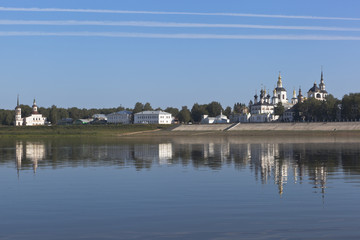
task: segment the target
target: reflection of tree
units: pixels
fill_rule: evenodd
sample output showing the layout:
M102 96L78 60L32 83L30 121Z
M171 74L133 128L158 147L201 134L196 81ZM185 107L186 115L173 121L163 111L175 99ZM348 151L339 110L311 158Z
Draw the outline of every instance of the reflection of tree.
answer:
M271 143L246 143L224 138L219 141L210 139L194 142L161 141L152 143L148 141L140 142L112 142L52 141L14 141L10 143L11 147L0 148L0 154L4 157L0 158L0 164L5 164L7 160L13 163L15 155L15 164L18 171L32 169L36 170L38 166L49 166L55 168L63 167L94 166L114 166L118 168L134 167L138 170L149 169L154 165L171 164L186 166L191 166L197 169L204 168L217 170L227 165L241 171L248 169L253 172L255 178L263 184L273 183L278 185L279 193L283 195L287 183L292 182L300 185L305 181L310 183L324 195L329 175L333 172L342 171L349 175L360 175L360 163L359 159L360 143L348 143L344 144L332 143Z

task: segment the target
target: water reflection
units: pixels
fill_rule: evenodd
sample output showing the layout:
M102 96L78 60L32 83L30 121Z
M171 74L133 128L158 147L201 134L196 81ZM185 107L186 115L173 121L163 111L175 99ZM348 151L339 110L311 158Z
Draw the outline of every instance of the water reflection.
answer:
M217 171L223 168L235 168L240 172L250 170L257 181L263 184L276 184L280 195L284 193L287 183L301 184L305 181L312 184L316 192L325 193L329 174L340 172L350 175L359 175L360 171L359 165L360 143L338 143L334 142L326 143L319 142L315 143L284 143L280 142L256 143L245 143L236 139L221 139L197 141L192 141L188 139L174 139L165 141L160 140L155 143L144 142L140 143L108 142L84 143L80 142L36 141L14 141L15 148L1 147L2 157L1 164L8 164L10 160L15 158L15 165L18 172L31 169L35 172L50 167L54 169L65 167L79 167L114 166L119 169L133 167L137 170L150 169L155 166L177 165L181 167L191 167L195 169L206 168ZM42 166L38 167L40 161Z
M16 167L19 174L20 169L21 171L23 161L25 161L26 167L28 167L27 161L31 162L32 168L35 174L37 169L39 161L44 160L46 155L46 151L45 144L41 142L26 142L25 144L21 141L17 141L16 144Z

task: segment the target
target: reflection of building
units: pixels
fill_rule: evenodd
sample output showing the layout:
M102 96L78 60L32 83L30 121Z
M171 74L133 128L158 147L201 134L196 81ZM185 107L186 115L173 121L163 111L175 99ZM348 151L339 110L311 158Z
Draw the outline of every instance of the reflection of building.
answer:
M215 158L223 162L227 159L230 154L230 143L228 142L218 144L212 143L214 142L210 142L206 144L203 144L203 153L202 155L204 160L208 160L210 158Z
M321 189L321 193L324 194L325 192L327 177L327 170L325 166L316 166L314 170L314 182L315 188L319 188Z
M23 142L20 141L16 143L16 161L17 169L20 170L22 165L22 161L26 159L31 161L34 172L36 172L38 165L38 161L44 160L46 151L45 148L45 144L38 142L26 142L25 146L25 150L24 147Z
M157 160L161 164L167 163L167 159L168 160L172 159L172 143L162 143L160 144L138 144L134 145L134 158L141 160L147 161L151 161L152 162Z
M159 144L159 163L162 164L167 164L168 162L168 160L172 159L172 144L170 143L161 143L163 144Z
M16 166L18 171L18 173L21 168L23 155L23 145L21 141L17 142L16 143Z

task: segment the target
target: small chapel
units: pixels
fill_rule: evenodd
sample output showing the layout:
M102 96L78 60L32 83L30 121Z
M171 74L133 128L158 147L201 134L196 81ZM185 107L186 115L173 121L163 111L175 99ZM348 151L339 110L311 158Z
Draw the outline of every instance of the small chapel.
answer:
M35 99L34 99L32 108L32 112L30 116L22 118L21 113L21 108L19 102L19 97L18 95L17 101L17 105L15 109L15 118L14 125L17 126L32 126L45 125L46 121L46 117L44 117L38 112L38 108Z

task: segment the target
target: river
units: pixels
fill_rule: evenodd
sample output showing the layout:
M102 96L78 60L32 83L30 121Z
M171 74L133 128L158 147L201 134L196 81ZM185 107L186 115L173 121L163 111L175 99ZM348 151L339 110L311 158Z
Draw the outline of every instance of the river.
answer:
M249 137L204 137L147 138L51 138L32 140L6 139L0 141L0 239L211 239L360 239L360 205L360 140L343 138Z

